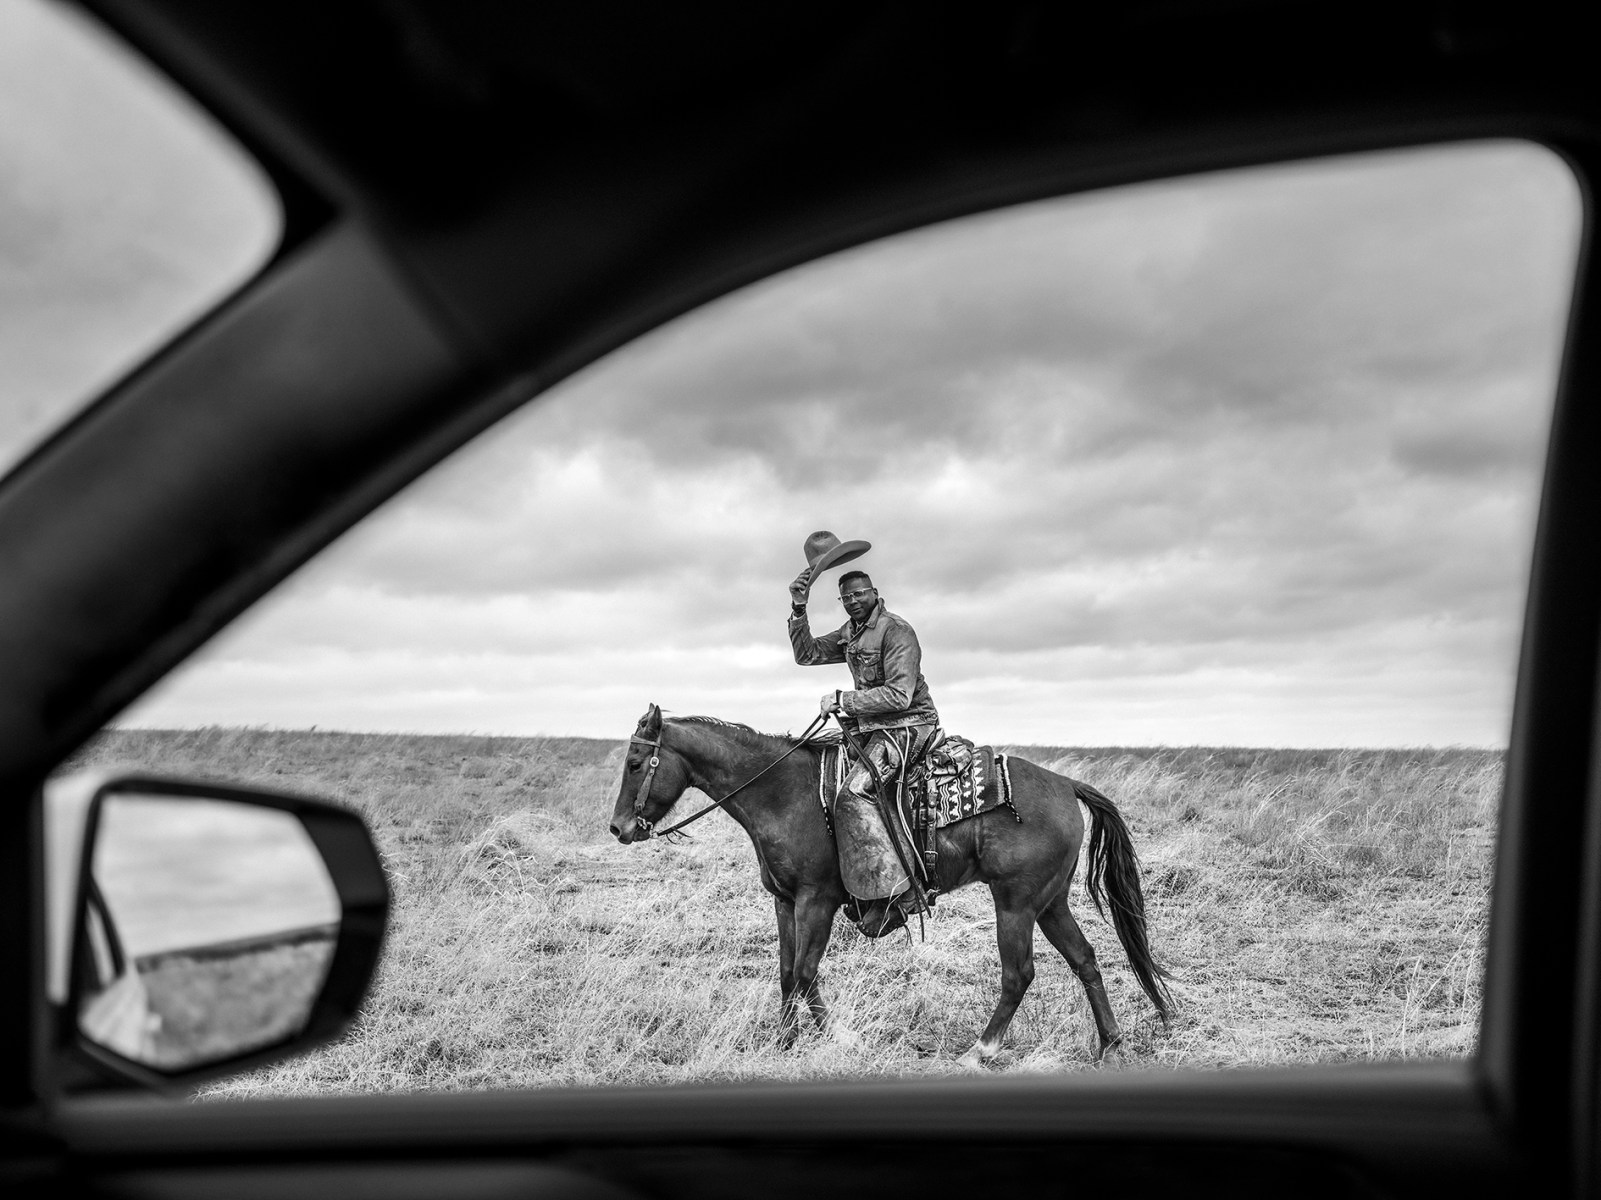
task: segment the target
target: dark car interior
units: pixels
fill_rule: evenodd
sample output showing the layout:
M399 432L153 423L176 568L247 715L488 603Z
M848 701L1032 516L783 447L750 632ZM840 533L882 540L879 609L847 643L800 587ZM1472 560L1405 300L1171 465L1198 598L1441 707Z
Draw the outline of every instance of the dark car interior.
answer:
M285 214L280 245L254 279L54 433L0 483L0 892L0 1179L8 1193L155 1196L866 1195L896 1190L1341 1195L1591 1193L1595 1180L1601 981L1601 829L1594 794L1601 587L1592 535L1601 512L1594 264L1586 225L1548 455L1517 677L1477 1055L1465 1061L1181 1074L1141 1071L1013 1078L419 1095L197 1104L115 1089L67 1095L46 988L42 783L85 740L339 535L473 436L589 363L693 307L820 255L939 220L1092 188L1341 153L1488 138L1530 139L1563 156L1588 200L1601 165L1601 106L1590 28L1566 6L1428 1L1398 4L1209 0L1112 5L536 6L389 0L223 7L187 0L87 0L83 8L204 106L264 168Z

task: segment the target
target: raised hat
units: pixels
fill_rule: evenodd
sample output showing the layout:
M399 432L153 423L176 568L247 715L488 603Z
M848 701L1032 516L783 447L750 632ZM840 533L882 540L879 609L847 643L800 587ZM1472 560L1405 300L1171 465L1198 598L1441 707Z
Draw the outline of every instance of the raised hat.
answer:
M871 547L869 542L861 540L842 541L829 531L813 532L805 541L803 551L812 571L814 578L826 570L853 560L866 553Z

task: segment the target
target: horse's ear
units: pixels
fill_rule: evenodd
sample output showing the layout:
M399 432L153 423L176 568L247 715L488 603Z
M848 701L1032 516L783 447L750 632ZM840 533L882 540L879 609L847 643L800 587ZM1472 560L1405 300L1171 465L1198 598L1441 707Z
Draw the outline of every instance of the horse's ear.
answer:
M651 703L640 723L639 729L648 736L654 736L660 731L662 720L662 713L659 705Z

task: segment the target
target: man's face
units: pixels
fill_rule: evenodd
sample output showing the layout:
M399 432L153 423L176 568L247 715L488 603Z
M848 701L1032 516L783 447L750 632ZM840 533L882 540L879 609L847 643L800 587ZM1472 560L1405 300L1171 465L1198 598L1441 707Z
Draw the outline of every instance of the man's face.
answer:
M871 612L877 602L877 593L869 580L858 577L847 581L842 580L839 586L841 601L849 618L854 622L858 622Z

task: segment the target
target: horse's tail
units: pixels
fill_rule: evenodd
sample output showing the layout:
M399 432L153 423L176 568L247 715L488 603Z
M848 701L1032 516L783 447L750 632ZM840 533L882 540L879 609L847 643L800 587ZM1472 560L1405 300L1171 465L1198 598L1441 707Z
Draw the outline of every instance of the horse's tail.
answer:
M1103 917L1109 915L1138 981L1166 1025L1175 1005L1163 980L1171 976L1155 962L1150 950L1138 861L1127 826L1113 802L1096 788L1076 780L1071 780L1078 798L1094 816L1085 882L1090 897Z

